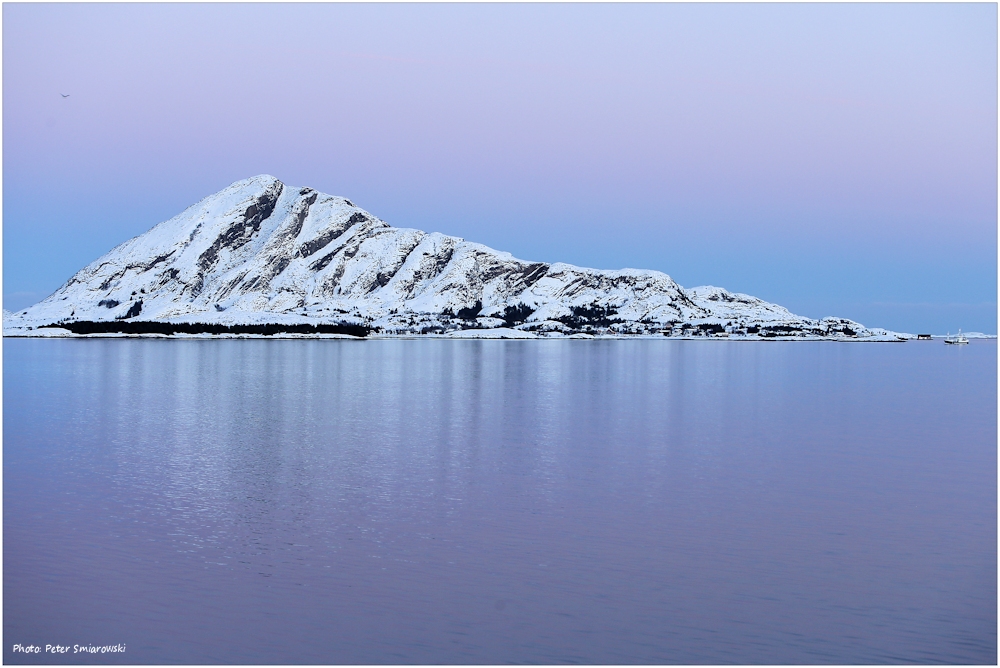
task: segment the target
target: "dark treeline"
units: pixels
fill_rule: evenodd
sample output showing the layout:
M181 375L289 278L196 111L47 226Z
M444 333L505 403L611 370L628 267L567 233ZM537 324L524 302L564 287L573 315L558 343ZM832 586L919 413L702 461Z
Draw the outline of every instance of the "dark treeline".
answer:
M358 337L365 337L372 330L368 326L352 324L243 324L227 325L215 323L180 323L145 321L75 321L45 325L41 327L62 328L77 334L102 334L111 333L134 334L249 334L264 335L287 334L343 334Z

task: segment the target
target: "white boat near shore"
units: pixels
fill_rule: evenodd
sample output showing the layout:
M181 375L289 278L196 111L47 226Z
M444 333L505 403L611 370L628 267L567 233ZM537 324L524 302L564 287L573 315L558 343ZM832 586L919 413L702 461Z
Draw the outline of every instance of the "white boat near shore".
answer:
M944 342L947 344L952 344L956 345L961 344L969 344L969 339L961 334L961 330L959 330L958 334L953 337L949 334L949 335L945 337Z

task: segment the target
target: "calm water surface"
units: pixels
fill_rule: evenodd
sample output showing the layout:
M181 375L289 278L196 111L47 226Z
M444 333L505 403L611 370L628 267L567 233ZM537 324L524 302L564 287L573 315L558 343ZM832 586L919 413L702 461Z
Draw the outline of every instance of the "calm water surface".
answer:
M997 342L951 347L938 341L891 344L604 341L5 340L3 344L4 662L179 663L995 663L997 659ZM124 655L14 655L14 644L126 644Z

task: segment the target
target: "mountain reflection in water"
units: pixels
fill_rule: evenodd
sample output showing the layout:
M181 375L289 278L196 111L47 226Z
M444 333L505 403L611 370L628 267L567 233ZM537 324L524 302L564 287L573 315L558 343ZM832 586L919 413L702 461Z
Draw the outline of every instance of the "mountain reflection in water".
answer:
M58 662L183 663L994 663L996 659L996 341L976 341L960 348L927 344L752 343L700 341L594 341L8 340L4 340L4 658L7 663L53 662L53 657L12 654L12 644L127 644L122 655L61 655Z

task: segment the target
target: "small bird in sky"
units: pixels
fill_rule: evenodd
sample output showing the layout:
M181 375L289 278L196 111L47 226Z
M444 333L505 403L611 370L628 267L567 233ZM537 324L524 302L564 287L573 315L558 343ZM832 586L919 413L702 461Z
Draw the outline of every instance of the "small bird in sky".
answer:
M70 96L71 95L65 94L61 94L60 92L60 95L64 98L66 98Z

